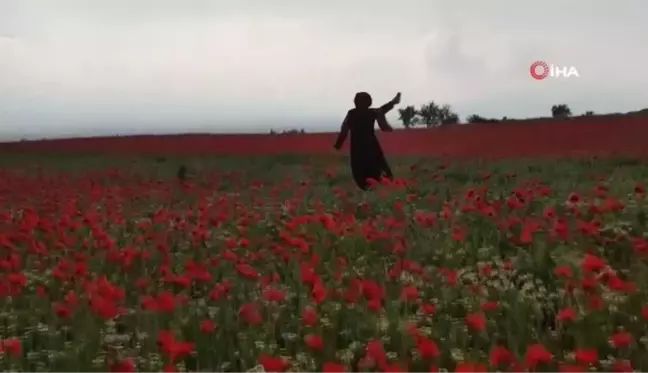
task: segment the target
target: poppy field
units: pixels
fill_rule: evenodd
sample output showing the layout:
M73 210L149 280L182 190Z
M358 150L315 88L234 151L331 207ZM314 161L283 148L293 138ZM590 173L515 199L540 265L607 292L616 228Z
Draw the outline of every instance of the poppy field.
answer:
M372 193L361 193L352 185L345 157L323 156L248 158L58 157L42 158L23 156L2 159L0 166L0 367L5 371L577 371L615 371L648 370L648 253L645 182L648 178L648 163L632 159L452 162L415 158L392 158L395 182L378 182ZM175 174L180 164L190 164L188 176L180 181Z

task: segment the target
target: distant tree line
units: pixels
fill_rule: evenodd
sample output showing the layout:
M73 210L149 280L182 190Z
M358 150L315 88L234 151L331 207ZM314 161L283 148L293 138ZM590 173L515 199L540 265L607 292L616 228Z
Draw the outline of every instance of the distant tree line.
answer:
M277 135L296 134L305 134L306 132L303 128L301 129L292 129L284 130L279 132L273 129L270 130L270 135Z
M431 101L418 107L412 105L407 106L398 110L400 120L406 129L417 127L434 128L453 125L462 124L459 115L447 104L439 104L433 101ZM567 104L556 104L551 107L551 117L555 119L565 119L573 116L571 109ZM500 119L483 117L477 114L473 114L466 117L465 124L496 123L511 120L506 116ZM287 135L304 134L307 132L303 129L290 129L279 131L272 129L270 131L270 135ZM580 116L593 116L596 114L592 111L587 111ZM633 113L642 114L648 114L648 109L644 109Z
M418 125L422 125L428 128L457 124L460 122L459 116L453 111L450 105L440 105L433 101L430 102L422 105L418 109L412 105L399 109L399 117L405 128L410 128Z
M411 128L419 126L423 126L427 128L432 128L460 124L461 122L458 114L452 110L451 106L446 104L439 104L431 100L429 103L422 105L418 108L412 105L402 108L398 110L400 120L405 128ZM567 104L556 104L551 107L551 116L556 119L562 119L572 117L572 112ZM466 117L465 123L473 124L484 123L493 123L510 120L506 116L501 119L488 118L473 114ZM596 114L592 111L587 111L581 116L592 116ZM637 112L640 113L648 113L648 108Z

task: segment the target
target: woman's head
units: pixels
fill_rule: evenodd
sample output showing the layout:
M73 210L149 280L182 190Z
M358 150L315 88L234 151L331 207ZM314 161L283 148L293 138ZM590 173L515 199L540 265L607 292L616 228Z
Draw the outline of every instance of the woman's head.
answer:
M360 92L355 95L354 102L356 108L367 108L371 107L372 103L372 99L370 95L366 92Z

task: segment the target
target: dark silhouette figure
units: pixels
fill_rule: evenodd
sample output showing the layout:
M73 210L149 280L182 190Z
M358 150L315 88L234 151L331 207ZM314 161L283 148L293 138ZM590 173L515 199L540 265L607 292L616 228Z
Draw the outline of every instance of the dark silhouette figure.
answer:
M177 173L177 179L181 182L182 182L186 181L187 177L187 167L184 165L182 165L178 168Z
M348 111L334 147L339 150L344 143L349 132L351 132L350 151L351 168L354 180L360 189L367 190L369 186L368 178L378 181L383 177L393 180L393 175L374 131L374 124L376 120L381 130L387 132L394 131L385 118L385 114L394 108L400 101L400 92L389 102L377 109L371 108L372 102L371 96L365 92L360 92L354 97L355 108Z

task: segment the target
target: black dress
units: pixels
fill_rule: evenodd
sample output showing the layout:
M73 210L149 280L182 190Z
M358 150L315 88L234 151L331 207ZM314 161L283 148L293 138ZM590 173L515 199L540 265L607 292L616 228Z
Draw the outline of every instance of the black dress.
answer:
M356 108L349 110L343 124L335 145L336 148L341 148L346 138L349 131L351 132L350 149L350 159L352 174L355 182L360 189L367 190L370 186L367 180L372 179L378 181L383 177L392 179L393 175L374 131L374 124L377 121L382 131L393 131L385 119L385 114L394 108L394 103L390 102L377 109L370 108L366 109Z

